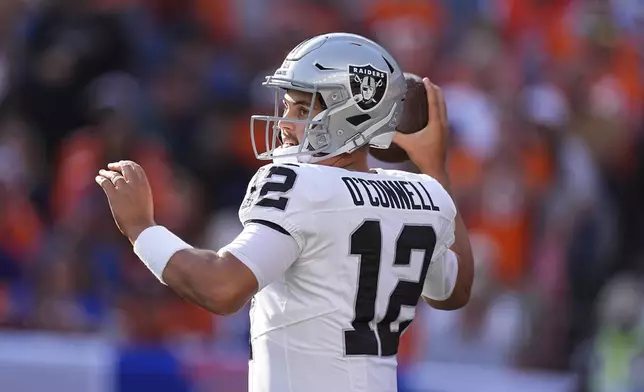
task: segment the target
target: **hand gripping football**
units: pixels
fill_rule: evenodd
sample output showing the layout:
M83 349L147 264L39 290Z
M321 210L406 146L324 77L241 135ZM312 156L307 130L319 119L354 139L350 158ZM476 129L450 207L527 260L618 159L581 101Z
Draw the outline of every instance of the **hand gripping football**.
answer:
M409 134L417 132L423 129L429 123L426 90L421 77L417 75L409 73L404 74L406 80L407 90L403 104L404 104L402 116L399 124L396 130L402 133ZM397 163L409 160L407 153L400 147L393 142L388 149L384 149L370 148L370 154L382 162Z

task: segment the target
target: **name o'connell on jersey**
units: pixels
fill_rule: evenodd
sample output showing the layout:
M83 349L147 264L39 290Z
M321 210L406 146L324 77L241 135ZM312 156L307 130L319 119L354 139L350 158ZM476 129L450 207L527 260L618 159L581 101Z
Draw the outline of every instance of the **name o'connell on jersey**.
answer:
M426 187L419 181L389 180L369 179L346 177L342 177L355 206L364 206L367 201L372 207L379 207L408 210L421 210L440 211L439 207L435 205L431 196Z

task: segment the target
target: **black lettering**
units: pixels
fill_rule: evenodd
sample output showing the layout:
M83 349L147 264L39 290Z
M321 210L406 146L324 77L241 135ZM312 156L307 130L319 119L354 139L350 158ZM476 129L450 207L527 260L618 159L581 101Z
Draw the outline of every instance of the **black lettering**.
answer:
M379 200L380 198L380 203L382 207L390 208L390 203L386 195L383 190L379 189L379 184L374 180L368 180L369 184L373 187L378 195Z
M366 75L369 76L373 76L381 78L384 78L384 73L379 71L375 71L373 70L355 67L354 66L352 72L358 74Z
M259 191L259 194L256 203L257 206L278 209L283 211L286 209L289 199L288 197L280 196L276 199L267 196L270 193L286 194L293 188L297 175L294 170L283 166L271 166L266 173L266 181ZM250 192L253 193L257 191L257 186L253 185ZM283 177L283 180L276 180L274 176L278 176Z
M364 200L357 186L352 178L348 177L342 177L342 179L348 189L353 201L355 206L360 206L364 205Z
M422 183L420 182L419 181L419 186L423 189L428 199L433 211L440 211L439 207L434 204L432 199L429 193Z
M391 245L394 237L383 237L380 221L366 219L350 236L350 250L352 255L358 255L360 259L353 318L350 329L344 330L344 352L346 356L392 356L397 354L400 336L410 324L412 320L405 317L401 311L402 307L415 307L419 301L436 243L436 234L432 226L419 226L405 225L397 236L393 264L398 268L410 268L412 251L423 251L423 259L419 276L400 279L389 296L385 315L377 324L375 331L371 326L375 320L375 310L378 299L378 289L381 264L391 266L391 260L383 257L382 250L383 246ZM397 324L397 328L392 328L393 323Z
M409 185L414 188L414 189L420 200L422 207L423 210L431 210L431 206L426 204L424 199L419 191L417 187L414 186L413 182L409 182Z
M384 181L377 181L378 184L382 187L389 198L391 203L392 209L395 205L396 210L401 208L401 203L398 199L396 195L396 192L392 189L390 185Z
M372 206L376 207L380 206L380 204L378 200L373 198L372 194L371 193L368 188L368 183L365 179L358 178L355 180L359 181L364 188L367 195Z
M401 185L409 197L410 202L413 210L421 210L421 206L415 203L414 198L413 199L414 194L406 187L409 183L405 181L401 181Z
M387 181L394 190L401 201L401 205L404 204L404 209L411 209L410 202L407 195L405 190L404 190L399 182L389 180Z
M400 209L440 211L439 207L435 205L426 187L420 182L414 183L410 181L392 180L375 180L350 177L341 177L350 195L355 206L364 206L367 197L371 206ZM365 190L366 198L362 192L361 186Z

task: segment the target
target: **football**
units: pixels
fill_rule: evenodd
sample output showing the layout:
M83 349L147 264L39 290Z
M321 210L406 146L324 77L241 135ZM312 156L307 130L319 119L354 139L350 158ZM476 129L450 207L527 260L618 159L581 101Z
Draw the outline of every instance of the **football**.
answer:
M407 87L404 103L402 117L398 125L397 130L402 133L409 134L417 132L424 128L428 122L428 113L426 89L420 76L410 73L404 73ZM400 147L393 142L388 149L369 148L372 156L381 161L391 163L399 163L409 160L407 153Z

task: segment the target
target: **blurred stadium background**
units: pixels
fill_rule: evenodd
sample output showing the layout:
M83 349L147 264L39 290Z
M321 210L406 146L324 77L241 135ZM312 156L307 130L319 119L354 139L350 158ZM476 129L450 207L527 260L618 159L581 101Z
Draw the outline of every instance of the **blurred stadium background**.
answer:
M405 71L430 76L445 92L454 133L449 159L455 196L471 231L478 266L474 296L465 310L440 313L422 305L399 354L401 392L522 391L644 392L643 278L644 244L644 1L634 0L0 0L0 392L158 392L245 391L249 322L246 310L230 318L215 317L184 302L160 284L133 255L127 242L115 229L103 194L93 181L96 170L112 160L130 158L140 162L149 173L155 194L158 220L196 245L217 249L241 231L236 212L249 179L260 164L252 154L248 130L250 114L272 109L260 82L295 44L307 37L329 31L357 32L376 39L393 53Z

